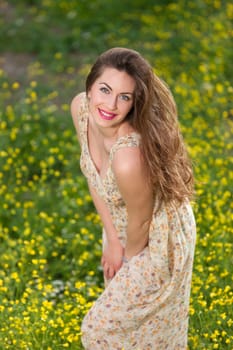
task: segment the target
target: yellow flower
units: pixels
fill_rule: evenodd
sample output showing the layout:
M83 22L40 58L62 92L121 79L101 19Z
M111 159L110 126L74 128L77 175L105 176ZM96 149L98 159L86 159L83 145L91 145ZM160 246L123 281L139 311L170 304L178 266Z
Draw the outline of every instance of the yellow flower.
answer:
M12 88L15 90L17 90L20 86L19 82L15 82L12 84Z
M31 87L34 88L37 86L37 82L35 81L31 81L30 84Z
M56 60L60 60L62 57L62 53L60 52L56 52L58 53L55 53L54 57Z

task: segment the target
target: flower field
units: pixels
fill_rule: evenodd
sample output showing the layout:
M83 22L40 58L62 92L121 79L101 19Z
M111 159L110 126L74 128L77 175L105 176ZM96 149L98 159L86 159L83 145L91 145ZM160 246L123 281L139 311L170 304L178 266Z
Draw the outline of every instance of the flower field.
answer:
M100 267L101 247L101 227L79 167L79 149L69 110L70 101L76 93L83 90L85 77L94 58L102 51L113 46L126 46L138 50L148 58L158 75L169 84L177 102L181 127L193 163L196 181L196 197L193 204L197 223L197 239L190 308L189 350L233 349L233 195L233 140L232 31L233 5L228 1L213 0L177 1L127 0L121 3L117 2L71 0L11 1L3 0L0 4L0 175L0 350L57 350L64 349L81 350L80 335L81 320L103 288L102 272Z

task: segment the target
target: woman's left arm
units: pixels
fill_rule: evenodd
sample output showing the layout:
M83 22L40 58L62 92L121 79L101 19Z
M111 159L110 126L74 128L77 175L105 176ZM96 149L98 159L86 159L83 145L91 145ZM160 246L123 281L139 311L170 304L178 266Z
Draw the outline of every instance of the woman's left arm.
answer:
M149 182L145 167L138 147L121 148L115 153L113 163L113 171L115 175L118 187L126 206L128 218L127 219L128 223L127 228L127 238L125 250L125 257L128 259L138 254L147 246L149 237L149 229L152 217L154 202L153 192Z

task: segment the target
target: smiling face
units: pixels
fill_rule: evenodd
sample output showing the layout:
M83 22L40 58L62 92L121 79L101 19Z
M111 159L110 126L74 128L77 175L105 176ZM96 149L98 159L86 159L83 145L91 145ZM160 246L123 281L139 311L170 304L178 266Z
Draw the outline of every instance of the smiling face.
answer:
M133 107L134 97L135 83L134 79L130 76L124 71L120 71L114 68L105 68L103 72L96 80L91 87L88 93L89 102L89 106L90 112L96 124L101 127L113 127L119 125L124 121L126 117Z

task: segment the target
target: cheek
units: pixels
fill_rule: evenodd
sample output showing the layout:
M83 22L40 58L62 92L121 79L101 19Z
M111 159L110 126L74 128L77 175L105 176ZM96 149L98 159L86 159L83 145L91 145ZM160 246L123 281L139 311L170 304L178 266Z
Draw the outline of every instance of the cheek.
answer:
M90 104L91 102L94 106L95 105L101 102L101 96L98 90L97 92L95 89L91 89L88 93L88 97L90 101Z
M125 113L127 114L131 111L133 107L133 103L128 104L127 106L125 106L124 110L125 108Z

